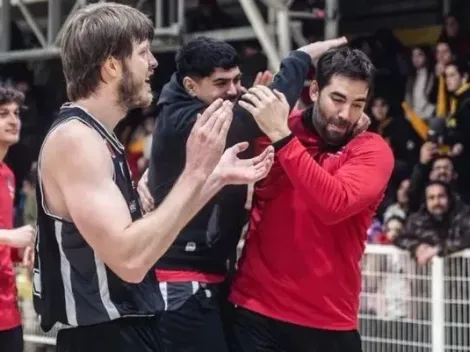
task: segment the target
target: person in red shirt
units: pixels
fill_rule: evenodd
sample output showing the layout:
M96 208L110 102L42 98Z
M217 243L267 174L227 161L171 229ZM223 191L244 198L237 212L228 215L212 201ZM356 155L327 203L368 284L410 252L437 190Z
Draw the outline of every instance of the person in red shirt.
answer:
M34 237L34 228L28 225L13 230L13 204L15 192L15 181L13 173L3 161L10 146L18 142L21 125L19 115L21 106L24 100L24 94L12 88L0 87L0 352L23 352L23 335L21 323L21 316L17 301L16 281L13 263L23 258L23 264L31 264L31 257L26 253L31 253ZM28 247L28 251L22 250Z
M274 164L267 178L256 184L251 218L245 246L231 290L230 301L235 305L233 328L233 351L334 352L350 352L361 351L361 340L357 328L357 317L361 284L360 262L365 249L366 231L381 200L391 174L394 162L392 152L386 142L377 134L364 132L354 135L355 127L361 117L369 95L374 66L363 52L344 47L326 52L320 57L317 65L316 80L311 84L310 93L314 105L303 112L294 112L288 119L289 109L282 94L260 86L251 88L238 103L253 115L258 125L268 138L260 141L257 148L272 142L276 151Z

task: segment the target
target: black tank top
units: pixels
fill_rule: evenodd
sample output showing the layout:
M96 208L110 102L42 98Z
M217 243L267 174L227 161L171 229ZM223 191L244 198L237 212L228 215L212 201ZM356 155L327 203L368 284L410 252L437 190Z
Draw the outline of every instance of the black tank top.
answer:
M130 316L150 316L165 308L154 273L149 272L141 283L135 284L124 282L106 266L84 239L73 223L51 214L45 205L40 170L40 152L38 171L37 201L38 205L38 226L35 250L36 252L33 279L34 306L41 319L41 327L48 332L57 322L70 326L91 325ZM107 145L114 165L114 180L126 201L133 221L141 218L142 214L139 201L124 154L124 149L114 134L109 132L101 123L81 108L74 105L69 104L63 106L56 121L52 124L49 133L58 126L72 120L79 121L98 133Z

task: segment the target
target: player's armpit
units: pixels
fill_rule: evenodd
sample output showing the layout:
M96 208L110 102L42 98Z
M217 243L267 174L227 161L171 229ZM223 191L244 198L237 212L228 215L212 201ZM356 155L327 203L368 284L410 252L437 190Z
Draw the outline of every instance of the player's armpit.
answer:
M325 224L334 224L359 213L379 200L387 185L394 165L393 155L389 147L379 136L360 136L361 141L354 141L359 143L347 160L334 175L330 174L317 163L296 137L277 153L278 159L294 186L299 189L299 194L303 196L305 201Z

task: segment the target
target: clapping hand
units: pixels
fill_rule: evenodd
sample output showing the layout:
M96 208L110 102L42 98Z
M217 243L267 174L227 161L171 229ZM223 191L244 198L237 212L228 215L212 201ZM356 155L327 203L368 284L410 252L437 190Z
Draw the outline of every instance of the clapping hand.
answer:
M260 155L250 159L239 159L237 155L248 148L248 142L243 142L235 145L225 151L221 159L214 172L219 177L220 177L224 185L237 185L254 183L266 177L270 170L274 159L274 150L272 146L267 147Z

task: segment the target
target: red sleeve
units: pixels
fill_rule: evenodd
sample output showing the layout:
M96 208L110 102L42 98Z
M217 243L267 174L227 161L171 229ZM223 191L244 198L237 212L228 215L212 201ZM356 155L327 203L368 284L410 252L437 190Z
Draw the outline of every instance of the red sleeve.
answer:
M291 181L307 203L325 224L334 224L359 213L375 202L379 200L390 178L394 163L393 155L389 147L379 136L371 135L364 135L353 141L358 144L350 152L349 159L332 175L325 170L314 160L306 149L297 138L293 138L287 145L277 152L277 157Z

